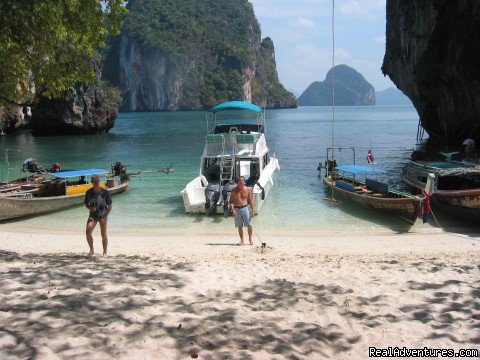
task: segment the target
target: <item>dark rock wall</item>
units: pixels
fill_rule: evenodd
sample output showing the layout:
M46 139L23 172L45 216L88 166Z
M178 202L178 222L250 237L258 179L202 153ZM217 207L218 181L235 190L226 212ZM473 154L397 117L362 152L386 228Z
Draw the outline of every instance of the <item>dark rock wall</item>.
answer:
M420 117L422 125L431 137L453 142L461 141L469 137L480 139L480 0L387 0L386 51L382 68L383 73L389 76L398 88L410 98Z

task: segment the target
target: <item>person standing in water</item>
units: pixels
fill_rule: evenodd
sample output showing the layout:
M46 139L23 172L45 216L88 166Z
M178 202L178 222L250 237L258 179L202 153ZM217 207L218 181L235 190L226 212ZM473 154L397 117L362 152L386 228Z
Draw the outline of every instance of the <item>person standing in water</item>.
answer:
M240 242L236 245L244 245L244 240L243 227L247 225L250 245L253 245L253 238L252 240L253 228L251 222L251 215L254 216L252 189L246 186L244 177L240 176L237 181L237 186L231 191L230 200L230 208L235 218L235 225L238 229L238 231L240 238ZM251 211L248 210L250 206Z
M112 209L112 202L109 191L100 187L99 175L92 175L91 180L93 187L86 191L84 203L88 210L90 211L86 227L86 237L90 250L87 256L91 256L94 254L93 239L92 233L98 223L100 223L103 249L103 256L107 256L108 241L107 234L107 224L108 216Z

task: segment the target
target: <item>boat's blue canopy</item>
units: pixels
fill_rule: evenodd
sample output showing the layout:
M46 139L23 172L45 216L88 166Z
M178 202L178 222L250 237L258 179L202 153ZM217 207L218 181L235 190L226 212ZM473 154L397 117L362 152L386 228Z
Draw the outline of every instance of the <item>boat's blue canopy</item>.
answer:
M214 113L225 110L249 110L258 113L262 111L262 108L252 103L241 101L230 101L228 102L222 103L216 106L209 110L209 112L213 112Z
M335 168L339 171L349 173L355 175L375 175L384 174L388 173L384 170L375 166L367 165L342 165Z
M83 170L77 170L71 171L57 172L49 173L53 176L59 178L63 178L76 177L85 176L108 174L108 171L101 169L85 169Z

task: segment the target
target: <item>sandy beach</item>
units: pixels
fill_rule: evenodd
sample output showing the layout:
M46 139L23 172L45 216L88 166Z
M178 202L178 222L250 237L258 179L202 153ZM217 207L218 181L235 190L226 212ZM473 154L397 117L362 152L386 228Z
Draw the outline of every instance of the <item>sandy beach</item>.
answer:
M478 234L447 233L440 230L410 234L337 234L320 233L293 237L276 234L261 234L267 248L261 249L259 238L255 238L255 246L235 246L237 238L234 228L230 234L143 236L111 231L109 257L86 257L87 247L83 234L64 232L52 233L20 232L0 230L1 309L0 314L0 358L31 358L39 359L72 358L106 359L110 358L179 359L363 359L369 358L369 347L382 348L395 347L411 349L480 349L480 238ZM98 229L95 233L95 251L102 252Z

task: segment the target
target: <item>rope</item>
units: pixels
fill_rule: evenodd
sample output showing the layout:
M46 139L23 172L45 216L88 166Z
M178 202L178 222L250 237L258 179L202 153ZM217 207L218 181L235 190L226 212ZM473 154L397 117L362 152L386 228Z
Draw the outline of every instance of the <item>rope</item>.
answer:
M434 219L436 224L437 224L438 227L442 228L442 227L437 220L435 216L431 207L430 208L430 212L432 215Z
M335 32L334 28L335 22L334 23L335 17L335 0L332 0L332 25L331 23L332 29L332 159L334 158L335 144L334 138L335 120L335 72L334 68L335 66Z
M449 235L457 237L466 239L471 240L471 237L470 237L466 235L452 233L447 231L447 232ZM430 211L438 227L443 228L439 223L433 212L432 208L431 207Z

